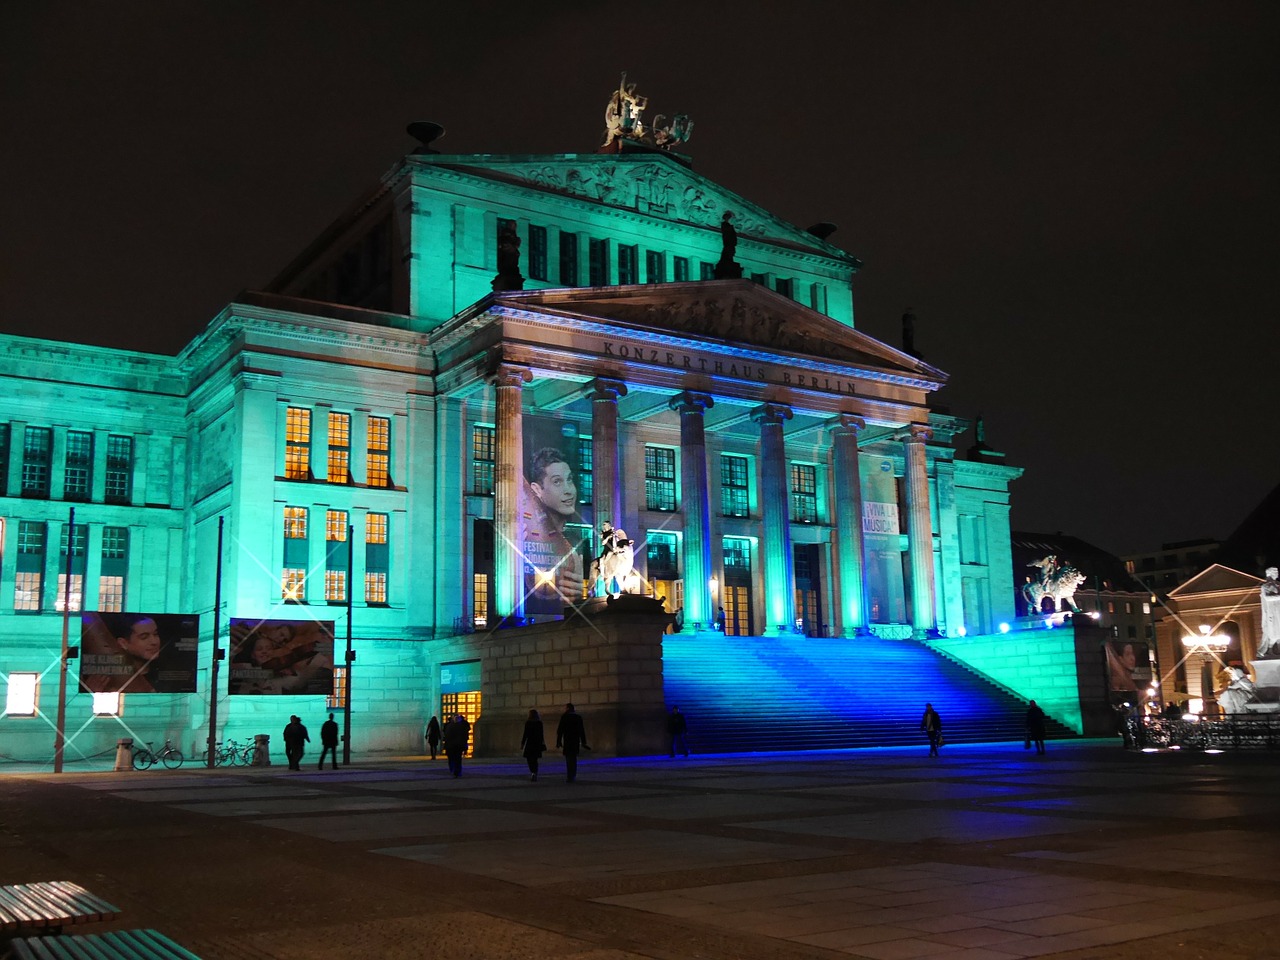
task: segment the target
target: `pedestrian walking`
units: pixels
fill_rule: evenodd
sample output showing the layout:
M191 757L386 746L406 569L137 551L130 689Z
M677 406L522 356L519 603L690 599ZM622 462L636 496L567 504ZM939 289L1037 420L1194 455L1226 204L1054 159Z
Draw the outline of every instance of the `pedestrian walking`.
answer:
M290 770L301 770L300 763L304 753L304 744L309 741L308 731L297 715L291 715L290 722L284 729L282 736L285 746L286 757L287 757Z
M557 725L556 748L562 749L566 763L566 782L573 782L576 778L578 754L580 750L589 750L582 717L577 714L573 703L568 703Z
M535 782L538 778L539 759L546 748L543 723L537 710L531 709L525 724L521 742L522 754L525 758L530 772L530 780Z
M430 757L433 761L437 758L437 754L442 738L441 726L437 717L433 715L429 720L426 727L425 737L430 753Z
M686 718L678 706L673 706L667 720L667 729L669 740L669 757L674 758L678 749L682 752L685 757L689 756L687 741L687 722Z
M944 744L941 718L930 702L926 706L921 723L921 729L926 732L930 747L928 756L939 756L939 746Z
M326 754L331 758L332 769L337 769L337 747L339 743L339 728L334 719L334 714L330 713L327 720L322 726L320 732L322 747L322 752L319 762L319 769L323 770Z
M1038 707L1036 701L1031 699L1026 715L1026 721L1027 743L1035 745L1037 755L1045 755L1045 725L1046 717L1042 709Z
M445 724L442 733L442 739L451 774L455 778L460 778L462 769L462 759L468 748L471 725L462 714L456 714Z

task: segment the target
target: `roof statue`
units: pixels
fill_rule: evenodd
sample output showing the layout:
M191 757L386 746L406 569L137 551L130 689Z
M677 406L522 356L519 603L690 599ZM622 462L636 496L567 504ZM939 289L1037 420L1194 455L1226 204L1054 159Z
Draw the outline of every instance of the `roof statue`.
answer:
M600 150L611 152L621 149L625 140L671 150L689 139L693 125L686 114L676 114L668 125L663 126L664 114L658 114L650 128L644 125L642 114L648 107L648 98L636 94L636 83L628 83L623 71L618 89L611 96L605 111L605 139Z
M1027 565L1038 570L1035 580L1029 577L1021 590L1028 607L1027 616L1035 616L1041 612L1042 601L1047 597L1052 599L1054 612L1061 608L1061 602L1065 600L1074 612L1080 611L1073 598L1077 588L1086 580L1086 576L1069 563L1060 563L1056 556L1050 555Z
M1275 566L1265 570L1265 580L1260 587L1262 637L1258 647L1258 657L1263 658L1280 658L1280 578L1280 571Z

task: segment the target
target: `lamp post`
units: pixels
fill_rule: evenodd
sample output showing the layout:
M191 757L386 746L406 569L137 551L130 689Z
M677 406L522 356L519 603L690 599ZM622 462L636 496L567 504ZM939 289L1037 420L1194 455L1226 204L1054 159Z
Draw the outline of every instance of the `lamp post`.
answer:
M1231 638L1227 635L1215 633L1214 628L1206 624L1199 625L1198 634L1187 634L1182 639L1182 643L1188 654L1200 654L1202 658L1201 679L1201 690L1202 712L1204 700L1214 698L1205 696L1203 677L1203 666L1210 661L1216 661L1225 668L1225 664L1219 655L1230 646ZM1210 694L1212 694L1212 685L1210 685Z

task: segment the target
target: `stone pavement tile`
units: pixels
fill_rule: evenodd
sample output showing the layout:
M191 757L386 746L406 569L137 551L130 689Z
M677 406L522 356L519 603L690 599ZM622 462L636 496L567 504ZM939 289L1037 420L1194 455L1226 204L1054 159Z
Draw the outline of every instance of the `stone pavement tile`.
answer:
M484 801L519 803L581 802L609 798L630 797L637 798L636 802L656 805L671 802L668 798L681 796L669 790L653 789L628 784L566 783L562 777L554 779L541 778L536 783L529 781L527 771L520 785L491 785L479 790L459 789L451 792L451 796Z
M839 949L864 946L887 941L902 941L912 939L917 932L904 928L889 926L847 926L843 928L824 932L787 937L792 941L813 946ZM933 944L932 949L937 950L937 944Z
M1243 816L1263 816L1274 810L1275 798L1263 796L1249 797L1221 794L1186 795L1180 792L1175 794L1155 793L1141 793L1127 794L1125 800L1131 809L1141 810L1144 816L1204 820L1220 819ZM1114 794L1075 796L994 801L991 805L996 807L1025 810L1067 810L1101 814L1114 813L1116 805Z
M1061 915L1065 912L1058 904L1046 901L1035 901L968 911L966 913L984 920L991 924L1005 925L1017 922Z
M322 816L293 819L277 818L253 821L259 825L339 842L381 840L405 837L457 836L472 833L509 832L583 825L580 821L569 818L513 811L496 812L487 810L455 809L443 811L437 806L424 811L381 813L362 816Z
M148 803L165 803L174 804L212 800L229 800L253 798L302 797L335 796L327 792L306 786L270 783L220 788L216 790L198 787L174 789L168 788L145 790L113 791L112 795L125 799Z
M999 929L1037 937L1058 936L1064 934L1110 926L1109 922L1105 920L1068 914L1058 914L1011 922L995 924Z
M725 913L716 918L716 925L734 931L744 930L756 934L787 940L795 940L800 937L847 929L848 925L842 916L832 915L809 917L792 917L774 913L756 912L746 913Z
M802 790L806 788L832 784L832 779L828 776L807 776L790 774L761 772L756 774L699 777L674 781L682 787L736 791L772 792L794 790Z
M917 920L900 921L902 926L933 935L986 927L987 921L968 916L941 912L935 915L923 917ZM939 939L936 935L931 939Z
M948 948L944 952L924 955L915 960L1019 960L1023 955L982 947L974 948Z
M928 932L924 939L957 947L982 947L1002 944L1015 946L1019 943L1036 939L1032 935L1015 931L987 926L972 926L967 928L948 931ZM975 924L980 922L973 918L968 918Z
M935 887L923 890L885 892L859 898L861 903L876 907L894 907L928 903L945 905L951 898L950 888L942 889Z
M652 796L634 799L574 801L565 806L603 813L675 820L791 815L801 815L829 810L835 805L830 802L813 801L784 796L726 793L706 795L666 795L661 802L655 802Z
M846 952L856 952L859 956L871 958L875 960L912 960L937 952L938 944L926 940L912 939L897 940L877 942L859 945L856 950Z
M221 817L269 815L273 816L339 812L344 811L353 813L389 810L419 809L429 807L441 808L442 804L407 798L358 795L335 797L330 796L311 798L270 798L235 800L223 803L220 798L206 802L174 805L179 809Z
M731 824L737 827L830 837L912 843L928 840L942 840L955 843L985 842L1030 837L1038 835L1096 831L1116 824L1105 821L1039 816L1023 816L1004 812L956 809L923 808L865 813L852 813L808 818Z
M951 780L929 780L900 783L865 783L823 787L806 791L810 795L830 795L850 797L901 800L921 803L975 799L994 800L1029 794L1044 795L1045 789L1031 786L1002 785L962 782Z

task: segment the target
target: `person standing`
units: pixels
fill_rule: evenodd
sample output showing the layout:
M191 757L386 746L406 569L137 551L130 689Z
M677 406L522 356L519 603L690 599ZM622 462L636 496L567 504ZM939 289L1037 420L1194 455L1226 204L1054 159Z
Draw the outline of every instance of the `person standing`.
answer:
M297 715L291 715L290 722L284 729L282 736L285 746L286 756L291 770L301 770L300 763L304 753L304 744L309 741L308 731Z
M669 757L674 758L679 748L685 757L689 756L687 741L687 720L678 706L673 706L667 722L667 727L669 738Z
M1038 707L1036 701L1031 699L1026 715L1026 728L1028 741L1034 744L1038 755L1045 755L1045 724L1046 718L1042 709Z
M535 782L538 778L539 759L546 749L543 723L537 710L531 709L525 724L521 742L522 754L526 759L530 773L530 780Z
M442 737L441 727L437 717L433 715L429 720L426 727L425 738L429 748L431 760L435 761Z
M337 769L337 747L339 743L339 730L338 725L334 719L334 714L330 713L327 720L322 726L320 732L322 747L322 754L319 761L319 769L323 769L324 761L327 754L331 758L332 769Z
M580 750L590 750L581 716L577 714L573 703L568 703L557 727L556 749L562 749L566 763L566 780L571 783L576 779L577 761Z
M716 630L722 634L726 632L726 614L723 606L719 606L715 619Z
M443 743L450 770L454 778L460 778L462 769L462 759L468 748L471 725L462 714L457 714L446 723L443 729Z
M925 731L930 745L929 756L939 756L939 747L943 744L942 731L942 722L939 715L930 703L926 703L926 708L921 723L921 729Z

